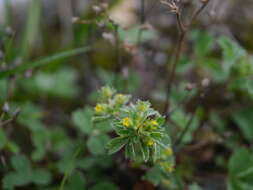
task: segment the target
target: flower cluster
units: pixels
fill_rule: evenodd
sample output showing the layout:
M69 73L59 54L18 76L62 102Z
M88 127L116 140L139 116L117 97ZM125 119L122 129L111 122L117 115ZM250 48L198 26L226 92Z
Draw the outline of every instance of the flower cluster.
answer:
M118 136L114 138L109 142L108 147L110 153L114 153L125 147L125 156L130 159L139 162L143 162L152 161L159 164L162 169L167 172L172 172L174 163L173 157L173 153L170 142L170 137L166 132L164 127L165 119L159 112L153 109L148 101L142 101L138 100L135 104L129 102L131 96L129 95L117 94L115 90L109 87L103 87L99 92L101 101L95 106L96 117L105 117L110 118L113 128Z
M127 104L131 97L130 95L117 94L115 89L112 88L108 86L104 86L106 87L102 87L99 91L99 103L97 103L94 109L95 113L97 117L101 116L101 117L105 116L107 117L116 116L119 112L121 108Z

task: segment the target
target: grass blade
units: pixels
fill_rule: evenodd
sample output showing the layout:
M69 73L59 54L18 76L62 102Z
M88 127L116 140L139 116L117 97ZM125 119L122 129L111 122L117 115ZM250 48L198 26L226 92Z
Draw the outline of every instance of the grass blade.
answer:
M69 50L46 57L36 61L29 63L22 64L15 67L16 68L9 69L5 71L0 72L0 79L17 73L21 73L27 70L31 69L48 64L52 62L57 60L66 58L74 56L85 52L89 50L89 48L85 47L84 48L80 48Z

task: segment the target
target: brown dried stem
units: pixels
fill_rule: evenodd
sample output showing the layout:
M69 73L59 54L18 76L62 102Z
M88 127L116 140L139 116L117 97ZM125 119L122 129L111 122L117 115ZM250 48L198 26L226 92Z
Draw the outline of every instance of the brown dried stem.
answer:
M175 79L176 68L180 60L182 53L182 49L185 39L185 37L194 21L197 17L204 9L208 4L210 0L204 0L206 1L202 1L202 6L195 12L194 12L189 24L187 25L184 24L181 17L181 13L178 7L175 7L175 4L172 4L172 6L169 2L161 1L161 2L166 5L173 9L170 11L176 13L176 17L179 33L179 38L177 43L175 56L174 61L172 65L171 71L169 74L169 76L167 82L167 89L166 100L163 113L167 116L165 117L168 118L169 104L169 100L171 89Z

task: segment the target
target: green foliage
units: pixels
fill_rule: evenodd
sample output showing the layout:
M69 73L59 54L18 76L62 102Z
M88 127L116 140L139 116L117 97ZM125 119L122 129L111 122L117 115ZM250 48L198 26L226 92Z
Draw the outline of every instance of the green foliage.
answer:
M69 68L63 68L53 73L39 72L37 74L30 78L21 81L20 84L21 88L25 88L27 92L34 95L58 97L69 98L75 97L78 93L79 89L76 85L76 73L73 69Z
M17 187L23 186L28 184L33 183L39 186L43 185L47 185L50 183L51 179L51 175L47 170L43 169L35 169L31 167L31 164L29 160L26 156L22 155L16 155L12 157L11 162L14 172L10 172L6 175L4 176L3 181L3 188L9 190L11 190Z
M253 130L252 126L253 120L253 110L252 108L248 108L246 109L242 109L244 110L237 111L233 113L233 118L235 122L238 126L246 140L248 140L250 143L253 139Z
M0 79L4 78L17 73L21 73L30 69L34 69L34 68L42 66L53 62L58 60L67 58L87 51L89 49L87 48L77 48L79 49L69 50L65 51L61 53L57 53L48 57L41 59L38 60L30 63L22 64L12 69L7 70L5 71L1 71L0 74Z
M66 185L65 189L82 190L87 189L85 188L86 184L85 178L84 176L81 172L75 171L68 179L67 185Z
M125 29L117 25L109 19L106 11L95 15L84 15L85 25L81 22L73 27L74 43L66 46L59 42L59 30L56 36L50 37L39 24L41 19L41 3L33 0L27 15L26 27L21 36L5 35L4 28L0 28L0 50L4 55L0 62L0 108L0 139L2 188L7 190L16 189L61 190L81 190L85 189L98 190L118 190L117 184L124 190L123 184L127 183L133 187L142 179L148 181L160 189L177 190L181 189L198 190L203 189L195 183L195 175L205 170L206 174L216 171L228 176L228 190L251 190L253 178L252 142L253 138L252 122L253 79L253 56L236 42L226 37L217 37L205 31L195 29L192 34L192 44L184 46L176 72L176 79L169 98L170 113L167 119L156 110L162 110L167 99L165 89L167 65L160 64L160 54L166 55L165 61L173 55L163 51L164 47L156 43L157 33L143 25ZM97 57L95 45L91 53L75 60L74 64L70 63L68 58L88 51L90 48L76 48L71 45L100 44L100 31L111 33L113 38L108 49L100 48L116 57L118 52L121 60L110 62L101 58L109 67L105 70L97 67L102 63L93 64L92 57ZM173 146L173 142L178 138L187 126L194 108L199 100L199 92L203 99L188 130L183 137L180 146ZM95 103L88 98L92 94L98 95L94 109L89 106ZM211 83L206 89L200 82L205 78L209 78ZM142 85L151 84L147 94L142 93ZM107 85L94 94L94 89L100 84ZM40 55L48 54L52 50L58 53L37 59ZM188 82L194 82L191 90L185 88ZM172 150L175 150L177 158L177 167L175 167L175 157ZM142 95L150 101L137 100ZM17 42L16 37L21 39L21 46ZM58 51L66 48L71 49L62 52ZM237 148L246 144L248 148ZM117 68L120 61L123 68ZM236 149L230 158L230 151ZM118 37L117 46L113 41ZM20 110L19 114L15 115L15 110ZM210 168L202 166L210 163ZM116 91L124 92L130 94L121 94ZM35 41L44 41L35 45ZM30 57L38 61L30 61ZM66 62L68 65L57 64ZM10 108L4 108L7 103ZM116 90L109 86L115 86ZM228 168L226 163L229 160Z
M118 189L115 185L110 182L101 182L97 184L92 187L91 190L100 190L104 189L113 190L118 190Z
M161 168L170 173L173 169L172 149L171 150L170 137L166 133L163 125L165 120L159 113L152 108L150 103L148 102L138 100L136 103L129 103L130 99L130 95L116 94L115 89L108 87L102 87L99 93L99 102L95 107L95 115L94 119L95 121L102 118L109 118L112 124L114 130L118 137L113 138L107 145L110 154L117 152L125 146L125 156L131 160L139 162L143 162L152 161L159 164ZM93 149L96 147L94 142Z
M192 32L193 39L195 43L194 48L194 52L197 57L197 58L201 58L205 56L209 53L211 48L212 48L214 40L212 36L209 33L198 30L196 30Z
M202 188L196 184L192 184L189 189L190 190L202 190Z
M99 134L101 135L96 135L90 136L87 142L87 146L90 152L94 155L102 155L106 153L105 144L107 144L110 138L106 135L103 135Z
M244 190L251 189L253 185L253 152L244 148L240 148L234 152L229 161L229 170L228 189L231 190Z
M91 134L92 130L93 123L92 122L93 110L91 108L85 107L87 108L76 110L76 111L72 113L72 119L76 127L78 127L81 132L85 134Z

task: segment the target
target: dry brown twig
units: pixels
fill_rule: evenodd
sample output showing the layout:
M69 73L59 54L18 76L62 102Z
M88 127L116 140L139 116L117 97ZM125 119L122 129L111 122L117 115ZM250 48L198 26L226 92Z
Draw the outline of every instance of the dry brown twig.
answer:
M185 39L185 37L197 16L201 13L211 0L200 0L201 4L202 3L201 7L194 12L189 23L190 24L184 24L184 23L181 17L181 11L179 7L180 0L160 0L160 2L164 5L168 7L169 11L175 14L176 16L177 23L179 32L179 36L178 41L176 47L174 60L172 64L167 82L167 89L166 100L163 113L165 114L167 119L170 116L168 115L169 109L169 100L171 89L175 79L176 68L180 60L182 53L182 49Z

